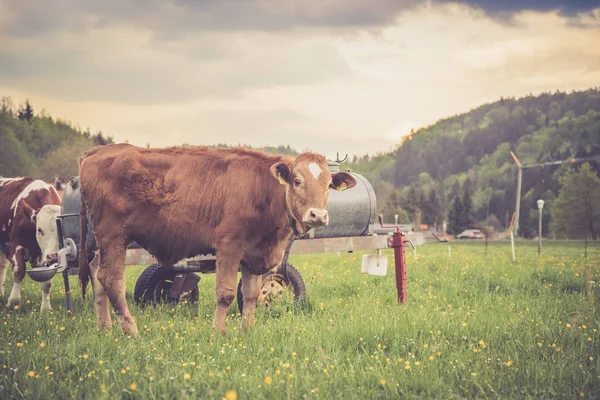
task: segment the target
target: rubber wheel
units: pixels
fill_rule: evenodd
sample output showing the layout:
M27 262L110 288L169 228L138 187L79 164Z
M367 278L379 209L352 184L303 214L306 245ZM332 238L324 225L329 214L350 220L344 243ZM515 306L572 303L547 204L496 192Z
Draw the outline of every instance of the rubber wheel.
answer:
M306 299L306 288L302 277L295 267L291 264L287 264L287 270L285 273L283 264L274 272L269 272L262 275L262 284L257 304L263 304L267 306L276 298L283 295L282 291L287 290L291 291L294 298L294 302L302 301ZM242 279L239 280L237 291L237 302L240 312L242 312L243 306Z
M155 263L148 266L139 277L136 283L134 291L134 299L136 303L143 305L150 304L154 305L171 302L169 295L170 290L177 273L171 268ZM199 294L196 286L192 291L184 293L174 302L177 303L183 300L193 303L197 303Z

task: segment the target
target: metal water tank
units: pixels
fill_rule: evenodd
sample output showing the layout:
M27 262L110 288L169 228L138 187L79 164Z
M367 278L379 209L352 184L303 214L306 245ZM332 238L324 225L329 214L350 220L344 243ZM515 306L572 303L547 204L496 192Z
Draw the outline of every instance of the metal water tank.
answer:
M329 214L329 224L323 227L314 229L309 232L309 238L324 238L358 236L365 236L371 234L370 229L376 217L376 197L372 186L368 180L361 175L354 173L350 173L356 179L356 186L347 190L339 192L334 190L330 191L328 202L326 208ZM340 172L340 163L329 161L329 169L331 173Z
M81 233L80 226L81 195L79 181L79 176L75 176L69 181L63 195L62 206L62 214L66 216L62 218L63 238L71 238L76 244L79 250ZM96 247L95 237L93 233L91 224L88 217L88 232L86 242L86 247L89 254L94 252ZM76 216L72 216L69 214L76 214Z

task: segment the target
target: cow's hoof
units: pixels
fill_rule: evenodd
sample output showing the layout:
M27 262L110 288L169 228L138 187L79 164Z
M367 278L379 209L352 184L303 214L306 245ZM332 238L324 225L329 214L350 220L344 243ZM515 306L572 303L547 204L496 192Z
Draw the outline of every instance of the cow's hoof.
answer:
M10 311L18 309L20 305L20 302L14 302L8 301L6 305L6 309Z
M42 305L40 308L40 312L43 313L51 311L52 309L51 305L47 304L49 305Z

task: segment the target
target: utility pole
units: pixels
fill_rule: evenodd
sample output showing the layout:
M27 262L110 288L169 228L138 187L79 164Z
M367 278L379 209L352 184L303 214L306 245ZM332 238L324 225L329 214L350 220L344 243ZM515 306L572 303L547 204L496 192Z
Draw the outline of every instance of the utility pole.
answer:
M515 213L514 236L518 236L520 213L521 187L522 189L522 169L523 169L522 165L514 153L511 151L510 153L518 167L517 186Z

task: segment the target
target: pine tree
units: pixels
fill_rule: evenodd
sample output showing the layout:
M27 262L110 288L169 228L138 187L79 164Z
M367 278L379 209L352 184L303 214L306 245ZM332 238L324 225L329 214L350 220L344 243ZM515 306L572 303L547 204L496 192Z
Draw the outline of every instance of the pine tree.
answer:
M448 219L448 226L447 231L451 234L457 234L463 231L464 229L462 225L461 218L463 214L463 209L462 202L459 196L455 196L452 207L449 212Z
M27 99L24 105L18 112L18 119L21 120L25 120L29 122L33 121L34 115L33 109L28 100Z

